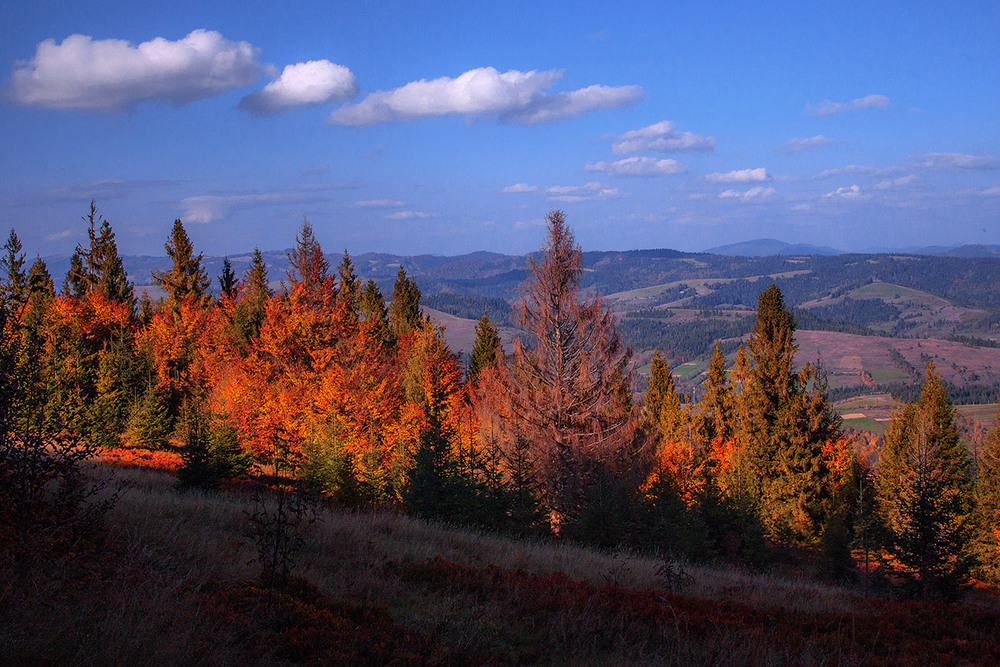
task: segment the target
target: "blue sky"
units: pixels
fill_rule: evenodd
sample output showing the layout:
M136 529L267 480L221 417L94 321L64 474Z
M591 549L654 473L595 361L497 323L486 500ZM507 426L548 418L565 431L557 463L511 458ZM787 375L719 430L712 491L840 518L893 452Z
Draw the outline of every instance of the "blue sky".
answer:
M29 254L63 255L86 237L82 218L92 197L116 231L122 253L160 255L174 218L182 218L197 247L210 255L289 247L305 215L327 251L455 254L479 249L519 254L540 247L545 212L561 207L585 250L668 247L691 251L763 236L853 250L1000 242L1000 4L992 2L687 3L477 2L270 2L70 3L39 0L0 7L2 87L0 114L0 226L16 228Z

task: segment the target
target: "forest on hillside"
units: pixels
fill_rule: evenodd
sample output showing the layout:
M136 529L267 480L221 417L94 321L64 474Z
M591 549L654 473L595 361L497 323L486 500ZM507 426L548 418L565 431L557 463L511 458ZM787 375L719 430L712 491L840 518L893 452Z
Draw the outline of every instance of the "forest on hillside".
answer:
M242 278L225 262L216 294L180 219L174 222L165 247L173 266L152 276L165 298L135 297L109 224L92 205L87 219L89 244L78 248L59 290L42 259L27 268L15 230L4 247L2 297L0 499L5 545L22 542L53 516L63 497L43 490L65 476L33 477L43 485L24 489L25 464L76 447L179 452L178 484L184 488L214 488L234 477L269 481L282 490L348 507L392 507L419 517L605 547L621 546L696 560L765 566L791 545L812 548L832 577L858 577L856 554L862 550L904 595L947 600L959 598L972 577L1000 583L1000 418L975 452L960 440L952 400L932 361L926 365L920 394L894 412L883 439L848 433L830 406L823 368L793 364L795 321L784 292L803 293L792 284L735 282L730 297L745 305L752 284L756 316L733 321L733 330L751 327L730 368L716 344L699 402L682 403L665 357L655 355L645 395L635 397L632 353L602 297L585 291L583 254L561 211L550 212L546 245L528 260L529 276L512 316L521 333L505 354L495 323L483 316L467 369L445 342L443 330L421 314L421 288L400 266L388 301L373 279L363 283L347 252L334 270L306 220L297 234L281 289L272 292L266 263L258 250ZM489 299L465 303L468 308L492 307L500 318L505 309ZM900 272L907 262L886 259L881 271ZM732 331L708 330L705 338L722 338ZM932 280L900 273L895 280ZM859 306L842 301L845 314Z

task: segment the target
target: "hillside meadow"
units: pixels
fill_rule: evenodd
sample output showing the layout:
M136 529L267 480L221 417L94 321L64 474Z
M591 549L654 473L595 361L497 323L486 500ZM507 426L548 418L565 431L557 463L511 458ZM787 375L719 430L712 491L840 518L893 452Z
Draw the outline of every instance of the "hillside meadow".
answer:
M415 520L391 511L349 512L323 507L306 533L290 585L272 590L257 581L253 547L245 536L247 513L254 512L250 492L240 486L217 492L178 492L171 472L146 468L100 466L95 475L112 475L126 490L107 518L107 534L76 552L41 552L30 569L5 559L0 594L0 640L6 664L508 664L995 664L1000 661L1000 643L994 631L1000 622L1000 602L995 591L979 588L966 603L952 605L883 599L861 588L828 585L805 572L779 574L700 566L618 551L599 551L546 540L519 540Z

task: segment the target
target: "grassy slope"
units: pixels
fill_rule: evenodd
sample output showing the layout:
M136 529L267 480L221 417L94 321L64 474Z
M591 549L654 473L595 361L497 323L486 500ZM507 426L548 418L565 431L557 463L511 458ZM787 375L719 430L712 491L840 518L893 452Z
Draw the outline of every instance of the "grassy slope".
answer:
M958 604L944 611L935 605L864 600L851 591L796 578L687 566L685 580L668 577L664 560L596 551L541 541L519 541L425 524L392 513L348 513L326 509L310 534L297 572L312 584L297 583L290 594L276 594L253 586L252 550L241 536L249 501L240 493L176 493L170 474L144 470L120 471L131 487L111 516L107 546L86 555L43 558L34 570L16 570L0 584L0 646L9 663L226 664L247 661L264 665L315 660L356 663L508 663L517 661L575 664L675 663L680 664L796 664L947 659L1000 660L1000 648L990 633L1000 620L1000 613Z

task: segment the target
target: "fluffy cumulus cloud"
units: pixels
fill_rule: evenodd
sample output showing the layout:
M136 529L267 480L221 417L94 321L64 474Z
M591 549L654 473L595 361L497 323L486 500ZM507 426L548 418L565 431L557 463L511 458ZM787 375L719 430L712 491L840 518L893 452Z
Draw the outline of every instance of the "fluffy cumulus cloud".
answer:
M929 153L924 155L910 158L913 162L914 167L933 170L985 170L1000 169L1000 159L993 156L982 156L954 153Z
M551 187L546 190L547 199L551 201L569 203L614 199L620 198L624 196L618 188L612 188L598 182L590 182L581 186L557 186Z
M726 199L735 199L746 202L763 200L776 194L775 188L771 187L756 186L744 191L740 191L728 189L718 195L719 198Z
M715 139L709 136L696 135L689 132L679 132L675 130L672 121L662 121L647 127L630 131L616 137L616 141L612 144L612 150L616 155L653 151L668 153L695 152L712 152L716 144Z
M517 183L512 185L504 187L501 191L502 194L509 194L526 193L537 192L539 188L537 185L533 185L526 183Z
M832 144L840 143L838 140L826 137L822 135L818 135L808 138L794 138L786 142L781 148L781 152L786 153L795 153L810 149L824 146Z
M806 104L806 112L812 115L819 116L826 116L845 112L872 109L886 109L889 105L889 97L879 94L872 94L866 96L854 99L848 102L835 102L826 100L816 105Z
M159 37L136 46L126 41L113 39L95 40L86 35L74 34L58 43L50 39L38 44L34 58L27 62L15 64L7 96L17 104L56 109L87 109L107 112L126 111L145 101L160 100L181 106L196 100L218 95L232 88L250 85L264 69L258 59L258 49L245 42L231 42L215 31L195 30L182 39L173 42Z
M686 167L678 161L671 159L659 159L648 157L631 157L610 163L602 161L593 164L589 164L584 167L587 171L607 173L611 175L648 177L681 174L686 172Z
M355 104L349 104L333 111L329 117L330 124L360 127L391 122L454 115L495 117L504 122L531 125L584 115L594 110L617 108L634 102L643 92L639 86L610 87L597 85L572 91L551 94L546 91L554 86L564 75L558 70L520 72L514 69L503 73L491 67L469 70L456 78L447 77L415 81L393 90L374 92Z
M278 113L293 109L349 99L357 94L358 88L354 74L347 68L324 59L295 64L286 66L279 77L274 80L263 89L244 97L239 107L258 114Z
M763 182L770 178L765 167L737 170L726 173L715 173L704 176L704 179L710 182L720 184L743 183Z

